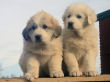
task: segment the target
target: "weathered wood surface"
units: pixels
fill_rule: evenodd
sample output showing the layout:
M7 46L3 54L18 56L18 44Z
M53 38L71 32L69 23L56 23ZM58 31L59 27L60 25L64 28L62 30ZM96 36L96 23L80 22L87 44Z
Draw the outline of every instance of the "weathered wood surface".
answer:
M39 78L31 82L73 82L84 81L82 82L87 81L110 81L110 75L99 75L101 76L93 77L71 77L57 78ZM29 82L25 80L20 78L12 78L10 79L0 79L0 82Z

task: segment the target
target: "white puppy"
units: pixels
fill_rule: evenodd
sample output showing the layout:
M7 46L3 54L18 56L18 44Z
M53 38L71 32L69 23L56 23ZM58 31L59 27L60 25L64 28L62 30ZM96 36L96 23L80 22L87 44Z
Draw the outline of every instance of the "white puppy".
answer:
M63 77L64 75L62 71L62 49L61 32L61 28L59 24L55 18L54 18L49 14L43 11L36 14L32 17L31 18L28 23L25 29L23 30L24 44L23 52L19 61L19 63L21 67L24 74L24 77L28 80L35 80L33 79L40 77L38 76L43 76L50 75L50 77Z
M70 76L81 76L82 74L82 73L86 76L96 76L98 75L95 69L96 59L97 54L98 56L98 32L94 25L94 23L96 20L96 16L93 10L85 4L81 3L76 3L78 4L73 4L68 7L64 13L63 19L64 23L63 35L64 51L64 61L65 63Z

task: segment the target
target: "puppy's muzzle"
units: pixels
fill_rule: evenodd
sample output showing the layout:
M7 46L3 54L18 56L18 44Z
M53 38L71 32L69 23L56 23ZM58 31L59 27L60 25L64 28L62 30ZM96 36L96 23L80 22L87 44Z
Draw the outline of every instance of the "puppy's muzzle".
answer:
M68 22L68 27L69 29L73 29L73 24L75 23L71 22Z
M41 35L36 35L35 38L36 43L37 42L41 42Z

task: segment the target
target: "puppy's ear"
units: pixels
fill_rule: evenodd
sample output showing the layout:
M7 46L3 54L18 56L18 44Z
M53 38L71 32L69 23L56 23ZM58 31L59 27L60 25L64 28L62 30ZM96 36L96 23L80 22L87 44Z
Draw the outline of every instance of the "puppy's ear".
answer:
M24 28L23 33L22 31L23 38L27 41L29 41L30 40L29 33L29 32L28 28Z
M57 26L59 27L55 28L53 35L53 37L58 38L61 34L62 31L61 26Z
M53 26L54 34L53 32L52 38L57 38L61 35L62 29L57 20L53 18L52 17L51 22Z
M89 10L87 18L88 20L88 24L93 24L95 21L96 23L97 17L94 11L89 12L91 11Z

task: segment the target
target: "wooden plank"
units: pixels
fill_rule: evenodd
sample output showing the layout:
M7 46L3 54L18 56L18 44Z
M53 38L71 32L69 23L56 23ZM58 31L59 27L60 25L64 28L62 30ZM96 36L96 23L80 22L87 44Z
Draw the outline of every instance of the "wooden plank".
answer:
M78 81L76 82L81 81L110 81L110 75L99 75L101 76L93 77L71 77L57 78L39 78L31 82L74 82ZM1 79L0 82L29 82L21 78L12 78L10 79Z

